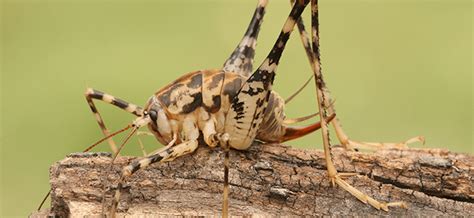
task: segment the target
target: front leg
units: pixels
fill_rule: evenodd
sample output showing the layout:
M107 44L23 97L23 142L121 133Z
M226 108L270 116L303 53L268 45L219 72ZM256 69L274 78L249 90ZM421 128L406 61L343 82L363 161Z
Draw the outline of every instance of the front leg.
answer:
M117 208L125 180L132 175L137 171L145 168L151 164L158 162L162 162L171 161L178 157L194 152L198 146L199 129L197 127L197 121L194 114L188 114L183 120L182 128L183 136L183 143L163 149L154 154L136 161L126 167L122 169L122 174L119 180L113 201L112 206L109 212L111 217L115 217Z
M115 193L111 209L109 214L111 217L115 217L117 209L121 194L123 190L123 185L126 179L132 175L139 170L143 169L152 164L158 162L162 162L171 161L178 157L194 152L198 146L198 142L195 138L195 140L190 140L182 143L173 147L168 148L159 152L158 153L141 159L137 161L135 161L131 164L122 169L122 174L118 183L116 192Z
M105 124L101 115L97 109L95 105L93 100L99 100L115 106L132 114L136 116L139 116L143 114L143 109L136 105L110 95L101 91L90 88L87 88L84 94L88 103L88 104L96 119L96 120L104 135L107 137L110 133ZM117 153L117 148L112 138L107 139L113 153Z

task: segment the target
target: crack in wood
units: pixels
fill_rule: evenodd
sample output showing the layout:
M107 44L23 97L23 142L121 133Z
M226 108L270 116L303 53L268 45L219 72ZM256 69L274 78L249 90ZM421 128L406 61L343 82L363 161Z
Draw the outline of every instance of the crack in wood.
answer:
M406 201L410 206L409 210L394 208L388 213L377 210L359 201L341 189L330 185L325 168L324 154L320 151L295 149L281 145L256 145L248 151L231 151L231 206L230 210L233 215L291 216L314 215L341 215L364 216L368 215L387 216L470 216L474 210L474 188L473 181L474 157L436 149L381 150L374 153L359 153L347 152L340 148L332 149L337 168L342 171L354 172L360 175L346 179L350 184L378 200L387 201ZM121 200L119 209L122 215L188 215L219 216L221 209L223 169L221 149L211 149L202 145L193 155L179 158L170 163L153 165L129 178L126 183L130 188ZM51 213L60 216L70 216L98 215L100 211L101 190L102 182L107 182L109 188L115 183L121 168L136 158L126 157L119 157L110 173L109 169L110 157L104 154L74 154L54 164L51 169L52 199ZM111 193L105 196L110 201Z

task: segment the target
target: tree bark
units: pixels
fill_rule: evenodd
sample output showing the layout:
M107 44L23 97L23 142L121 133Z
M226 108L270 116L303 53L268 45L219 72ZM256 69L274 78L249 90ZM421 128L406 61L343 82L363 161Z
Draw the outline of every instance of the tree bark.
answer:
M297 149L281 145L264 145L254 144L249 151L231 151L230 187L230 213L237 216L258 215L264 216L311 215L347 215L364 216L368 215L413 216L474 216L474 157L438 149L380 150L374 153L347 152L341 148L332 148L333 159L339 172L353 172L359 175L345 179L351 184L368 195L380 201L405 201L409 209L391 208L389 212L381 211L363 203L339 187L332 187L327 177L323 151ZM219 149L212 149L201 145L194 154L179 158L171 162L155 164L137 172L126 180L125 189L119 204L119 215L135 216L146 215L186 215L219 216L221 211L223 180L223 152ZM50 211L43 211L43 214L78 217L86 215L97 215L101 213L102 185L107 186L106 205L109 206L122 168L137 158L131 157L120 157L110 166L110 153L75 153L56 163L50 169L52 203Z

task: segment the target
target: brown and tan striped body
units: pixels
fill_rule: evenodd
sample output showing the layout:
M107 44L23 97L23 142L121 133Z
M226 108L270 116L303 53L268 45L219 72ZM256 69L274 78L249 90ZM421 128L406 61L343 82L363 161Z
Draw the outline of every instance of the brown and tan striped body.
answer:
M173 133L176 132L178 136L178 143L183 140L181 133L184 119L190 115L195 117L197 126L201 131L204 127L204 122L210 119L214 119L216 133L225 133L226 118L229 110L231 110L231 102L248 78L238 73L227 72L217 69L212 70L202 70L189 73L179 78L169 85L157 91L149 100L145 106L145 110L149 111L154 107L161 110L165 116L157 117L156 122L149 123L149 128L162 144L168 144L173 138ZM269 101L263 116L263 120L256 134L249 133L243 137L250 138L250 142L256 139L267 142L272 142L277 141L285 135L285 129L283 122L285 118L284 109L284 101L276 92L270 91ZM231 139L229 146L240 150L249 148L250 143L233 143ZM227 132L232 140L240 137L238 132ZM170 126L170 128L159 128L162 126Z
M319 56L319 48L317 0L311 0L312 24L312 43L311 45L300 16L310 0L296 0L288 17L284 24L272 49L256 70L252 72L256 41L265 10L267 0L259 0L251 21L241 41L226 61L221 69L195 71L182 76L167 86L159 90L151 97L143 108L94 89L86 89L85 97L101 129L106 137L86 150L107 139L115 154L119 153L121 149L140 127L147 125L158 141L168 146L140 159L123 168L110 211L110 216L115 217L125 179L137 171L157 162L170 161L178 157L191 153L197 149L201 137L209 147L221 146L225 150L224 162L223 217L228 217L229 169L229 148L247 150L255 139L265 142L281 142L301 137L322 127L324 147L329 176L333 184L337 184L365 203L369 203L378 209L388 210L388 206L404 206L403 202L381 203L360 192L341 179L342 175L338 174L331 159L327 124L333 120L335 116L328 92L322 77ZM285 119L285 102L272 88L273 83L281 56L296 23L300 29L300 34L315 77L318 98L321 121L307 126L299 127L292 127L285 124L296 123L314 116L312 115L295 119ZM133 114L138 117L126 128L110 134L94 104L93 99L108 103ZM124 131L129 128L133 128L117 150L112 136ZM334 124L341 143L346 145L350 141L335 120Z

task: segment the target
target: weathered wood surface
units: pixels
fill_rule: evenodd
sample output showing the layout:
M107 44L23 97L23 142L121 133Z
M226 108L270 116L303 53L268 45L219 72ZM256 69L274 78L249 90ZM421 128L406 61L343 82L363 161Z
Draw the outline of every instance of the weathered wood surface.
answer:
M231 167L230 171L231 193L231 214L236 216L249 215L273 216L278 215L365 215L421 216L425 217L442 216L474 216L474 157L436 149L383 150L373 153L347 152L340 148L333 148L333 154L336 165L340 172L355 172L360 175L346 179L362 191L378 200L387 201L404 201L409 205L409 209L393 208L388 212L377 210L359 201L340 188L331 186L327 177L323 151L297 149L280 145L255 145L248 151L231 151ZM194 154L177 159L173 162L156 164L135 174L126 181L127 188L120 201L119 209L120 215L190 215L219 216L221 211L223 170L222 158L224 153L219 149L211 150L203 145ZM77 216L101 214L102 183L106 182L113 189L107 192L107 201L109 205L121 168L136 158L120 156L110 172L110 155L93 153L71 155L53 165L50 170L52 193L52 204L51 213L62 216L67 215Z

